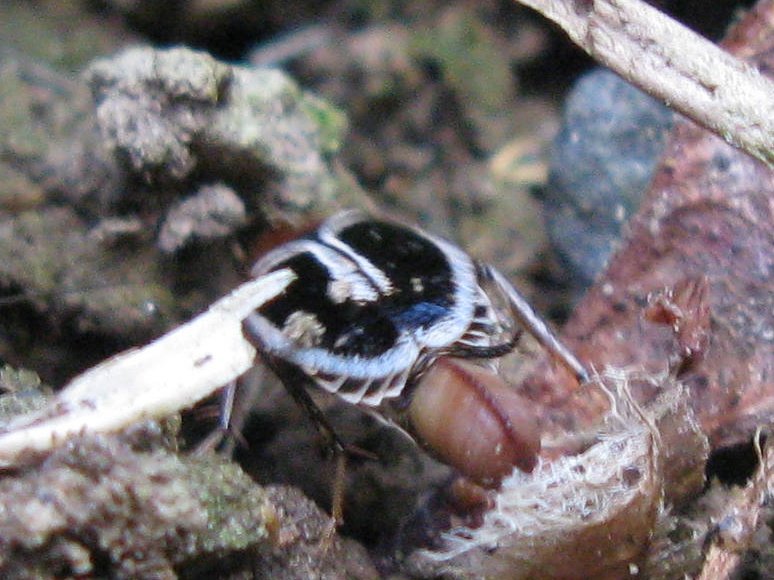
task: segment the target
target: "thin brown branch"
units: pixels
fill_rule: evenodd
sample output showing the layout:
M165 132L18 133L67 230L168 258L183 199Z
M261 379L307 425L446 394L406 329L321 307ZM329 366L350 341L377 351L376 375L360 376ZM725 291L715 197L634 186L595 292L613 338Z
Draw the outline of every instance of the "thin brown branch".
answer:
M728 142L770 165L774 163L774 84L752 67L640 0L517 0L536 10L562 27L572 40L598 61L684 115L724 138Z

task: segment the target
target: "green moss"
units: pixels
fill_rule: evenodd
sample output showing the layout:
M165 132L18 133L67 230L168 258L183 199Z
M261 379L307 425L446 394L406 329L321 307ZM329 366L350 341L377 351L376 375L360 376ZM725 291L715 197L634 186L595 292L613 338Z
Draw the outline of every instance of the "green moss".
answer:
M438 62L445 80L454 88L465 101L491 112L502 111L509 106L513 96L512 77L508 57L496 43L489 29L481 22L473 11L459 9L442 16L434 28L415 30L410 43L410 49L417 58L432 58Z
M49 388L42 385L39 377L35 372L23 369L16 369L8 365L3 365L0 369L0 393L7 393L0 397L0 425L17 416L40 409L48 402L51 392Z
M204 552L233 551L268 541L272 536L273 528L277 526L276 515L271 504L265 496L261 487L256 484L235 464L216 455L211 455L204 457L195 457L188 459L190 471L189 483L206 510L208 522L207 528L208 533L200 535L199 540L200 547Z
M333 155L339 151L348 126L348 121L345 113L324 100L311 94L307 93L300 102L300 106L304 112L313 122L317 127L319 138L319 145L322 152L328 155Z

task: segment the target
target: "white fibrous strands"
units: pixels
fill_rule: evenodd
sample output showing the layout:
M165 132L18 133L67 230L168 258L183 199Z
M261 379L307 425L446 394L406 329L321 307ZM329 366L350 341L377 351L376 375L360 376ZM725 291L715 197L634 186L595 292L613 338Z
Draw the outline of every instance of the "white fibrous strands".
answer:
M481 527L455 529L446 535L446 547L441 551L415 553L411 564L422 570L454 570L466 578L464 570L485 572L485 577L503 579L569 579L626 577L643 562L650 537L659 518L665 514L665 507L681 495L700 491L703 480L702 466L708 452L707 440L694 421L683 400L683 391L677 382L668 378L659 379L660 397L644 408L630 399L628 386L631 375L623 372L610 372L595 379L595 384L607 391L611 401L611 410L606 423L599 431L594 443L580 453L551 460L543 459L531 474L517 471L504 481Z

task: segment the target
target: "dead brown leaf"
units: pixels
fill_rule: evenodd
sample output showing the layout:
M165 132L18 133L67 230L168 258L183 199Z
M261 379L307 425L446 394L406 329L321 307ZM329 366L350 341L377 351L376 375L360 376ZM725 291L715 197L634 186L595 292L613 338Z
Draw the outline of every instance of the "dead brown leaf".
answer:
M677 124L650 189L621 246L602 275L575 310L564 331L568 342L582 360L594 368L622 367L654 374L676 371L688 390L690 405L715 448L749 440L756 427L771 420L774 409L774 207L774 170L684 119ZM548 408L543 421L550 430L584 427L596 422L607 405L603 397L575 387L560 369L528 384L532 395ZM730 31L723 47L771 75L774 64L774 2L764 0ZM672 312L665 321L666 310L654 317L653 300ZM652 393L634 393L641 400L652 398ZM691 286L701 287L701 291L686 292Z

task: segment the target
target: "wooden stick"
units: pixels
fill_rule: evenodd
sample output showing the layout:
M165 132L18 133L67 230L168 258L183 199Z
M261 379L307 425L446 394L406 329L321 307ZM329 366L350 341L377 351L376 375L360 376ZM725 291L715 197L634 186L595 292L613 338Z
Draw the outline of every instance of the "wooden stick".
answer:
M54 399L50 405L38 412L18 418L0 433L0 466L10 466L23 462L29 453L46 451L75 435L114 431L138 421L165 416L191 406L242 374L254 364L256 353L254 348L243 336L242 321L250 312L280 294L294 278L293 273L285 269L245 283L212 305L207 311L144 347L123 352L92 368L72 380Z
M560 26L574 42L599 62L677 111L720 136L731 144L770 165L774 164L774 84L749 65L640 0L517 0L522 4L533 8Z

